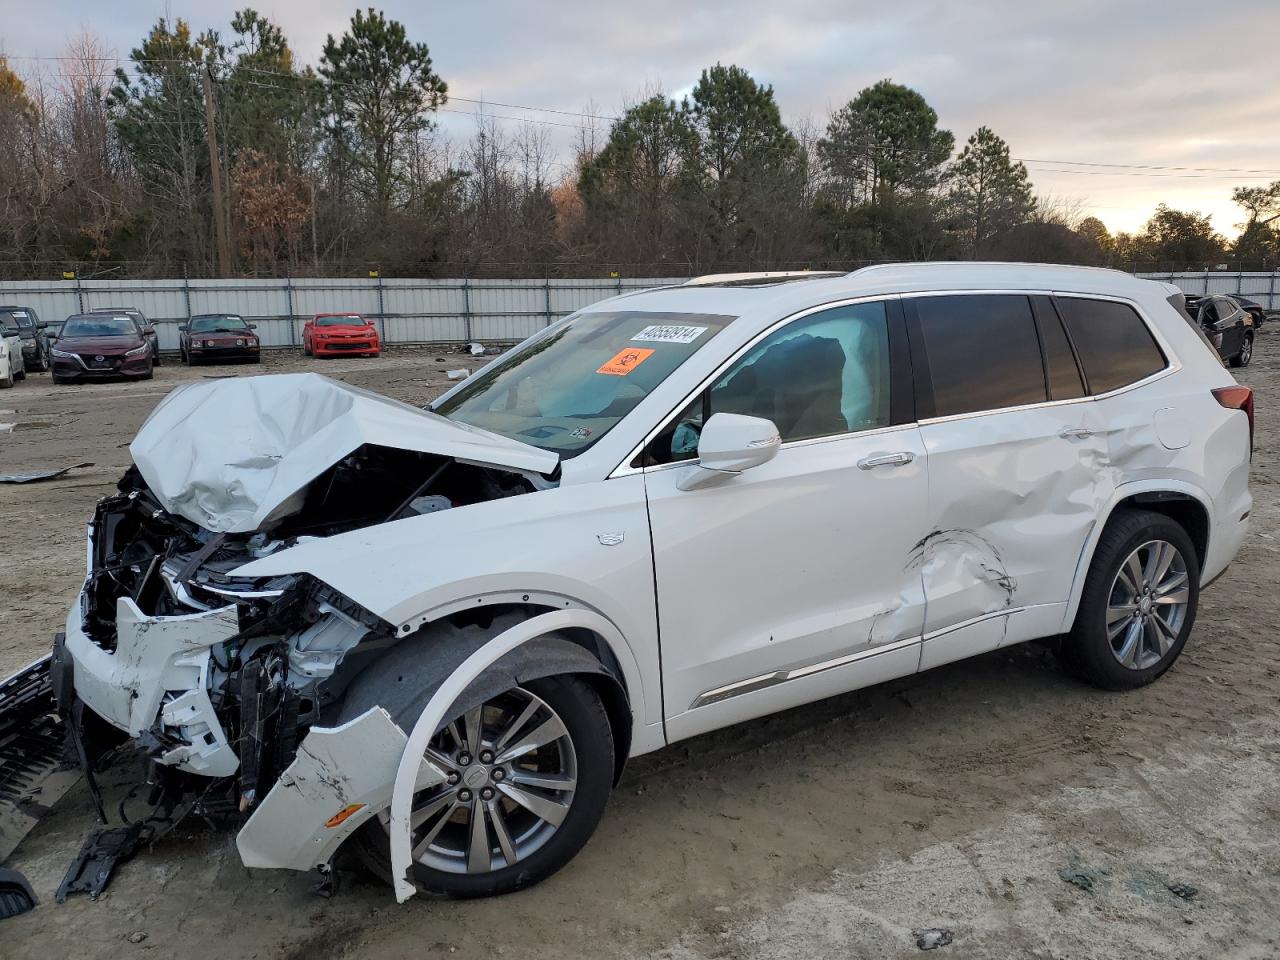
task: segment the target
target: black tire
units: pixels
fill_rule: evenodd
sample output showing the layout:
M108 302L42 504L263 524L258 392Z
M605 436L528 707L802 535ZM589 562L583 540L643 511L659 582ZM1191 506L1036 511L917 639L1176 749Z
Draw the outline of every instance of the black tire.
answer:
M1171 667L1180 654L1195 623L1200 583L1200 564L1194 545L1183 527L1163 514L1138 509L1122 508L1108 522L1094 553L1073 628L1064 639L1063 654L1069 666L1084 680L1103 689L1114 690L1134 689L1152 683ZM1136 549L1151 540L1163 540L1175 546L1185 563L1189 594L1186 611L1176 638L1158 661L1140 669L1123 665L1117 658L1107 634L1107 614L1112 589L1121 566Z
M15 379L19 381L25 381L27 377L27 372L24 366L22 370L14 374Z
M593 687L578 676L566 675L527 681L520 686L541 699L559 715L570 735L577 761L577 784L569 811L557 830L545 844L517 863L488 873L473 875L436 870L418 862L413 865L413 879L421 892L458 898L484 897L510 893L544 880L565 865L581 850L597 827L612 789L615 759L612 732L603 702ZM377 876L391 882L388 837L377 818L371 819L350 840L362 863ZM343 704L343 716L357 715L373 705ZM417 715L411 709L396 717L399 723L411 725ZM425 699L417 706L418 712L425 706Z
M153 349L153 366L160 366L162 361L161 360L160 352L158 347Z
M1231 358L1229 362L1232 367L1239 368L1247 366L1251 362L1254 343L1254 338L1252 334L1245 336L1240 350L1236 355Z
M303 349L304 356L309 357L313 356L313 352L309 344L304 340Z

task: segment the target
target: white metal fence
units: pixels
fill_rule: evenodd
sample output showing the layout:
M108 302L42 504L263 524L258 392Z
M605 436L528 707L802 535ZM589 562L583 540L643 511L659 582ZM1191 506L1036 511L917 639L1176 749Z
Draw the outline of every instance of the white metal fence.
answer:
M0 302L33 307L43 320L57 320L98 307L136 307L155 323L164 349L177 349L179 324L199 313L236 312L257 325L264 347L299 345L302 324L314 313L352 311L374 319L386 343L469 342L517 342L558 318L592 303L623 292L682 282L678 279L618 278L525 280L305 279L0 281ZM1258 301L1268 310L1280 310L1280 273L1207 272L1143 273L1143 277L1173 282L1189 294L1238 293Z
M264 347L299 345L302 324L315 313L352 311L374 319L386 343L470 342L518 342L555 320L592 303L628 291L681 282L675 279L608 279L489 280L327 279L134 280L8 281L0 282L0 303L31 306L44 321L61 320L70 315L100 307L137 307L156 325L163 349L178 349L178 326L195 314L219 312L237 313L255 324Z
M1267 272L1187 271L1168 273L1137 273L1138 277L1175 283L1185 293L1193 295L1214 294L1238 294L1258 302L1264 309L1280 311L1280 271Z

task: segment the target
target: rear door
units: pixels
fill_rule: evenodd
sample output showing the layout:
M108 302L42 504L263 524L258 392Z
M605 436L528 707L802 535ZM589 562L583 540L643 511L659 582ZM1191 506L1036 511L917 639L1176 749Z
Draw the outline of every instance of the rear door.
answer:
M928 530L913 559L923 576L926 605L921 667L928 668L1011 642L1056 633L1069 597L1076 563L1103 499L1105 442L1071 347L1049 297L1018 294L959 293L905 298L917 388L917 412L930 467Z

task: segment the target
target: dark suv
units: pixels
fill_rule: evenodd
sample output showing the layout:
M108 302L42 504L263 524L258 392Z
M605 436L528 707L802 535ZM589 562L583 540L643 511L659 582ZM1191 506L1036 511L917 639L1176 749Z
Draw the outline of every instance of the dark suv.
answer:
M45 335L46 324L40 320L35 310L29 306L17 305L0 305L0 310L12 314L19 328L25 367L27 372L43 372L48 370L50 363L48 349L48 342Z
M1227 295L1208 295L1186 298L1186 311L1203 331L1223 359L1234 367L1247 366L1251 360L1255 334L1252 316L1240 306L1235 299Z

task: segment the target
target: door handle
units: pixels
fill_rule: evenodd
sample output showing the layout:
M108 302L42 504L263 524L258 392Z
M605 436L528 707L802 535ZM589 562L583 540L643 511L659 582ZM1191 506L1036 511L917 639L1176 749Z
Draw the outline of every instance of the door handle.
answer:
M1067 427L1059 432L1059 437L1063 439L1086 439L1093 436L1093 431L1084 427Z
M915 459L915 453L905 451L896 453L874 456L861 459L856 463L860 469L867 470L880 466L897 466L909 464Z

